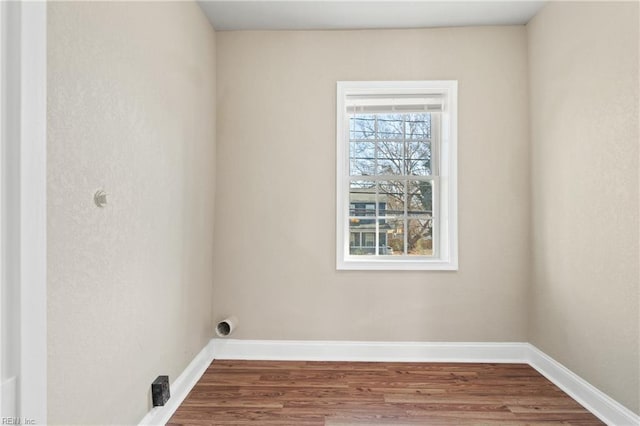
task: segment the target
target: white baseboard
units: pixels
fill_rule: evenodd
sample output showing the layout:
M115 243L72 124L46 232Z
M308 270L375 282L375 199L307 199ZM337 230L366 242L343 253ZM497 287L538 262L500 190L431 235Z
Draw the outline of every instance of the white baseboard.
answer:
M528 343L458 343L404 342L365 342L343 341L292 341L258 340L214 339L215 359L327 361L410 362L481 362L500 363L523 362L528 347Z
M262 340L212 339L178 378L171 387L172 396L167 405L152 409L139 425L152 425L165 424L179 406L213 359L252 360L315 361L422 362L473 362L496 363L525 363L529 364L574 399L607 424L613 426L636 426L640 424L640 417L597 389L531 344L518 342L506 343L496 343L484 342L472 343L384 342L324 341L284 341Z
M214 358L214 342L212 339L196 356L181 374L173 382L170 387L170 398L164 406L152 408L139 423L139 425L165 425L181 404L212 362Z
M598 389L534 346L529 344L528 356L526 362L604 422L612 426L640 426L640 417Z

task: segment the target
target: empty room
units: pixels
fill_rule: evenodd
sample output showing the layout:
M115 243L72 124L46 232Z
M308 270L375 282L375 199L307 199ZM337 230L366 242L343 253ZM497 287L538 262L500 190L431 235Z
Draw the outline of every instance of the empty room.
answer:
M1 162L0 423L28 425L599 425L640 426L640 45L640 1L591 1L39 1L17 0L0 3Z

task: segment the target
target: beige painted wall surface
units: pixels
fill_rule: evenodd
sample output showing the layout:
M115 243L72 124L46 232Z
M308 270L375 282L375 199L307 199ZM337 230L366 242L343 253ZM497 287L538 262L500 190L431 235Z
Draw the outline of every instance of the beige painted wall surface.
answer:
M236 314L240 321L235 337L249 339L319 339L401 341L526 341L526 290L529 280L529 213L526 32L522 26L423 30L259 32L217 32L218 145L216 202L214 315ZM449 79L459 80L459 192L460 270L456 272L377 272L335 271L335 136L336 80L414 80Z
M638 3L606 3L551 3L528 25L531 105L534 275L530 329L531 342L601 390L636 412L640 410L639 296L638 199L638 84Z
M137 424L150 408L150 383L161 373L175 379L211 337L211 319L215 151L215 35L196 3L52 3L48 7L48 120L48 346L49 420L51 424ZM109 193L109 205L102 209L95 206L91 197L99 187Z

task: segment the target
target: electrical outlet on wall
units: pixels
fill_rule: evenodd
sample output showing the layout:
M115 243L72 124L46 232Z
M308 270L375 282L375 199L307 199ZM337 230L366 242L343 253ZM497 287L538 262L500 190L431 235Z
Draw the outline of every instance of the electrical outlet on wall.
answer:
M158 376L154 381L151 386L152 390L152 396L153 406L164 406L170 397L169 377L165 375L163 376Z

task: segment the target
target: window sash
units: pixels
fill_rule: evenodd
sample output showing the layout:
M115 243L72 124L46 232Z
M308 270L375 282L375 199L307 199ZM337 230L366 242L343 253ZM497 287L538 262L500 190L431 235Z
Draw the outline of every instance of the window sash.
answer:
M429 126L428 137L407 137L407 123L416 122L407 118L407 114L402 114L401 120L386 120L379 117L383 114L367 114L373 117L368 119L352 114L348 114L349 124L348 144L349 172L350 176L360 176L381 175L380 170L381 165L380 160L389 160L393 163L393 157L384 157L381 153L381 148L390 149L388 144L401 144L402 154L398 159L402 160L402 165L398 167L398 175L425 176L420 174L409 174L408 163L416 159L410 158L411 146L418 144L427 144L430 151L429 169L432 175L437 175L439 168L439 148L441 121L441 113L429 113ZM373 121L373 129L369 129L374 138L352 138L352 134L365 131L351 126L351 120L362 120ZM380 137L381 132L380 123L387 121L401 122L401 134L397 137L392 138L386 137ZM352 162L357 165L359 160L366 160L373 168L372 173L353 174L351 168ZM351 148L359 148L363 150L362 145L369 145L373 147L373 152L369 151L371 147L363 149L374 157L362 157L352 156Z
M439 170L439 148L441 115L437 113L429 113L429 138L413 139L407 139L406 117L404 114L401 120L402 138L393 138L392 142L402 143L402 153L401 157L403 164L400 174L388 174L368 176L351 174L351 166L349 170L349 181L347 197L352 196L352 182L371 182L376 190L372 193L375 203L376 257L381 255L378 250L381 244L379 240L381 220L385 221L392 218L403 222L403 240L401 257L415 258L417 255L409 253L410 246L409 239L412 221L429 219L431 223L432 254L423 256L429 258L437 258L439 254L439 218L438 188L440 184L439 176L434 173L427 175L412 175L405 162L410 160L407 147L410 142L423 142L427 140L430 142L430 157L429 167L432 172ZM402 196L403 212L394 214L381 214L380 209L380 189L379 183L384 181L402 182L403 186ZM419 215L410 213L408 204L410 200L409 191L409 182L430 182L432 189L431 210L430 214ZM377 126L379 114L376 114L374 124L374 139L364 139L367 143L375 143L374 166L374 172L378 171L379 148L377 143L389 143L390 139L380 139ZM361 215L354 214L349 210L347 220L350 224L352 220L371 220L371 216L367 214ZM351 137L352 127L350 122L347 147L349 162L353 159L351 150L353 141ZM354 118L353 114L347 114L349 122ZM368 204L364 208L371 209L374 205ZM359 208L354 210L355 214L359 212Z
M394 257L407 257L412 259L417 257L432 258L437 258L440 254L439 244L434 243L439 242L440 230L440 178L436 176L425 178L416 179L412 176L407 175L402 177L394 176L392 180L398 182L403 182L404 186L402 198L403 209L401 213L388 213L390 210L387 203L383 215L380 208L380 195L386 195L379 192L379 186L375 184L375 190L372 194L374 198L374 205L368 204L363 208L359 208L352 203L348 204L348 209L345 219L349 225L353 220L364 221L370 221L375 227L376 236L381 232L380 225L392 220L403 220L403 253ZM409 223L413 220L431 220L432 254L423 256L408 254L409 246L408 240L409 236ZM412 213L409 209L408 185L410 181L430 182L432 191L431 200L431 213ZM364 181L379 182L379 177L365 178L358 176L349 180L347 191L347 198L351 193L351 182L356 181L360 182ZM375 214L368 213L375 205ZM380 242L376 241L375 247L380 247ZM349 232L355 232L350 227ZM364 212L364 214L351 214L358 213ZM359 258L366 255L358 255Z

